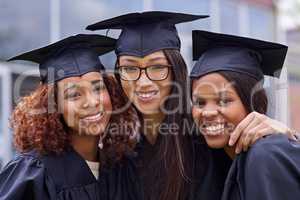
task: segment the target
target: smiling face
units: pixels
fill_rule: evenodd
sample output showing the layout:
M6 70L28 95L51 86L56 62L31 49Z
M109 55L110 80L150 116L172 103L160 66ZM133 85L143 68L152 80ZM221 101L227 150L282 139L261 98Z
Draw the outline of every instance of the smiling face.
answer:
M244 106L234 88L232 84L235 84L227 81L224 77L217 73L211 73L193 81L192 90L192 95L193 107L192 112L195 123L197 124L207 143L211 148L223 148L227 146L229 139L229 135L238 124L243 119L247 116L247 112Z
M68 127L72 129L75 133L87 135L99 135L103 133L109 121L112 109L110 97L108 92L103 81L102 75L98 72L91 72L79 77L74 77L66 78L62 80L57 83L57 100L58 108L63 115L64 120Z
M128 77L122 78L121 73L121 83L124 91L130 100L137 108L142 114L153 114L160 113L165 101L170 94L171 90L172 75L171 71L171 67L163 52L161 51L157 51L142 58L133 56L119 56L119 65L118 69L124 71L122 72L127 72ZM134 73L133 69L137 71L142 70L140 76L135 78L138 80L123 80L129 77L135 77L129 75ZM147 71L144 70L147 68Z

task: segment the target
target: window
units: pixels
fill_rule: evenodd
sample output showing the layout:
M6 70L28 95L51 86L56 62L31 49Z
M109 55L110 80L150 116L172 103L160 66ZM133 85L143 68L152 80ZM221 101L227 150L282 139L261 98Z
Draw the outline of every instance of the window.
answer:
M61 38L66 37L72 34L76 34L84 32L91 34L96 33L105 35L107 30L101 30L94 32L84 30L87 25L109 18L131 12L139 12L143 10L143 1L137 0L103 0L99 1L95 0L84 0L86 1L78 0L65 0L61 2L60 7L61 13L60 22ZM108 68L113 70L115 62L116 59L114 53L111 53L101 56L101 62ZM113 37L118 37L120 30L110 30L108 36Z
M239 30L238 24L239 26L238 17L238 4L236 1L232 0L221 0L220 3L220 25L221 30L223 33L232 34L238 34Z
M166 0L162 1L158 0L153 0L153 10L161 10L173 12L187 13L191 14L206 15L210 15L210 1L206 0L187 0L183 2L182 0ZM181 52L190 70L192 66L192 30L196 29L205 30L210 30L210 19L208 18L206 19L202 19L187 23L177 25L178 30L181 38L182 43Z
M61 13L60 11L61 18L60 16L61 22L60 26L61 28L61 36L64 37L68 36L71 34L76 34L81 32L94 33L90 31L85 31L85 27L90 24L109 18L131 12L137 12L142 11L143 7L143 1L131 0L124 0L120 1L116 0L100 0L102 1L90 0L83 1L81 0L65 0L61 2L60 7ZM107 31L97 31L97 33L105 34Z
M249 14L250 26L249 31L250 29L250 35L253 37L265 40L274 40L275 38L275 29L274 18L273 13L271 8L268 8L256 6L249 6Z
M1 0L0 7L0 33L0 43L1 49L5 49L5 51L0 51L0 58L7 59L19 53L33 49L41 46L49 42L49 8L48 1L30 0L23 1L13 0Z
M23 77L25 76L20 76L19 74L13 73L12 76L12 86L13 90L12 97L12 106L15 107L18 102L19 102L20 98L28 95L34 90L35 90L40 82L40 78L37 76L29 76Z
M153 10L160 10L174 12L187 13L192 14L205 15L209 15L210 7L210 1L206 0L187 0L183 2L182 0L163 0L165 1L157 0L152 0L153 2ZM190 31L193 29L204 29L209 30L210 26L209 19L201 19L196 21L181 25L177 28L181 31Z

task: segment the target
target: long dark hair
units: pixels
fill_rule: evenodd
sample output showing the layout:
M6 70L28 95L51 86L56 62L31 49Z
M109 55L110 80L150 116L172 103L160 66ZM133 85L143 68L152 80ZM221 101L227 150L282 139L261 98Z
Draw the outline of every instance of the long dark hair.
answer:
M188 72L186 64L179 51L175 50L163 50L164 53L168 61L172 67L173 77L173 81L176 85L171 89L171 95L179 96L176 98L172 98L167 100L165 104L165 110L171 110L178 109L175 113L167 115L164 121L167 124L177 124L178 126L177 133L173 133L170 129L170 137L162 142L160 148L160 153L161 155L165 154L164 158L165 166L168 166L166 177L166 183L159 199L185 199L189 190L189 181L191 177L192 168L191 140L189 130L192 124L192 120L190 114L191 106L188 100L187 91L189 91Z
M192 160L193 162L191 139L190 134L188 129L192 126L191 110L191 106L189 102L189 97L187 96L190 85L188 81L188 72L186 64L183 58L178 50L173 50L170 49L166 50L162 50L172 68L173 79L172 81L177 85L172 87L170 95L178 96L176 98L172 97L167 99L164 106L165 110L170 111L177 111L167 114L163 122L163 123L169 125L176 124L178 128L176 131L168 130L168 135L159 143L157 155L153 155L153 159L159 163L156 168L151 171L154 177L160 177L163 181L164 185L161 185L159 197L160 200L177 200L186 199L190 190L189 184L189 180L192 175ZM120 83L120 76L116 72L116 78ZM151 197L146 197L146 199L154 199ZM115 66L117 67L118 60ZM157 193L152 195L157 196ZM156 183L152 182L154 186Z
M241 100L248 113L255 111L264 114L267 112L268 102L267 96L265 91L263 87L263 80L259 81L245 74L240 73L231 71L219 71L218 73L222 75L226 80L233 83L233 86Z

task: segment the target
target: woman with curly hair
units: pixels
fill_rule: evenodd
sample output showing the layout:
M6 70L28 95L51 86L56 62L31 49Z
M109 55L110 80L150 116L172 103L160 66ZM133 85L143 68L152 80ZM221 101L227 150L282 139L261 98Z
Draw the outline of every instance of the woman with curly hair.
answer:
M115 43L114 39L98 35L87 35L79 34L50 45L21 55L10 60L27 60L39 63L41 78L41 85L28 96L24 97L17 105L12 115L11 123L14 133L14 142L19 154L16 158L6 165L0 175L0 200L37 199L85 200L96 199L140 199L137 192L138 187L134 181L134 172L131 168L131 150L135 145L136 129L138 125L138 119L135 112L131 107L127 107L120 115L113 112L124 107L125 102L114 80L103 73L104 67L100 62L98 56L110 51L114 48ZM115 128L122 123L128 125L127 130L121 127Z

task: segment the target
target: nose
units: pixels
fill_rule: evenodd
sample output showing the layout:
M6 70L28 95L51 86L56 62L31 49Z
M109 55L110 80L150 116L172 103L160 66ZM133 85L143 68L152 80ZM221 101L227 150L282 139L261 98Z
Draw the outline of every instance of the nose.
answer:
M207 117L207 118L216 116L218 113L218 111L216 110L204 110L203 109L202 114L203 117Z
M84 107L87 108L87 107L94 108L98 107L100 103L100 95L97 95L90 93L86 96L86 103Z
M136 82L137 85L140 86L144 86L151 85L152 83L152 82L147 76L145 71L143 70L142 69L140 77Z
M219 111L217 107L212 105L206 105L202 110L202 117L209 118L207 119L212 118L213 118L217 116L219 113Z

